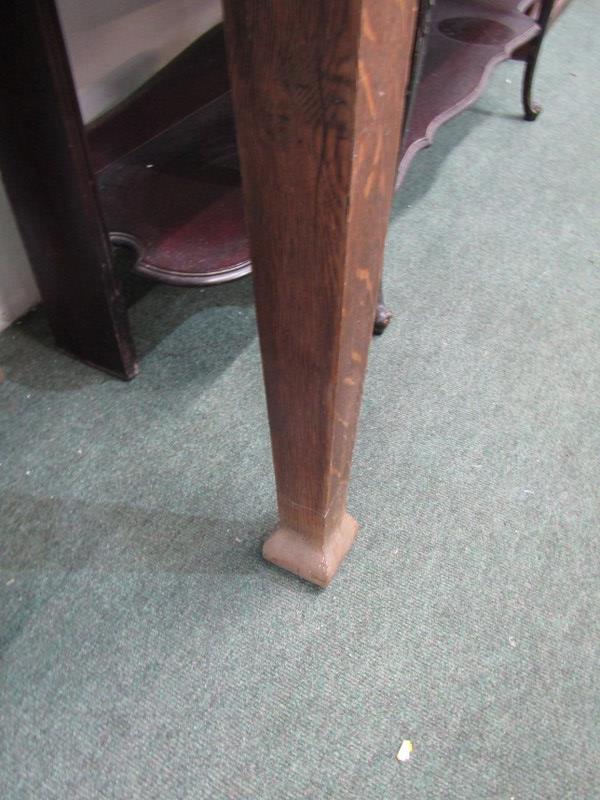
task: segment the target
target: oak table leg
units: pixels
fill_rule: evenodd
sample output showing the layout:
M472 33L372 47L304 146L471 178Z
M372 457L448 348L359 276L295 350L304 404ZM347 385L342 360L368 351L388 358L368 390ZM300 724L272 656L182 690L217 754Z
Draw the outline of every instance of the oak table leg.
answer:
M228 49L254 275L255 295L271 432L280 519L279 527L263 546L265 558L317 584L327 586L356 536L357 523L346 511L347 486L369 343L371 338L400 137L405 87L410 65L415 15L413 0L224 0Z
M58 345L77 357L122 378L132 378L137 370L125 305L113 273L110 250L88 157L83 126L55 7L52 0L21 0L3 4L0 13L0 54L3 78L0 82L0 168L34 271L52 330Z

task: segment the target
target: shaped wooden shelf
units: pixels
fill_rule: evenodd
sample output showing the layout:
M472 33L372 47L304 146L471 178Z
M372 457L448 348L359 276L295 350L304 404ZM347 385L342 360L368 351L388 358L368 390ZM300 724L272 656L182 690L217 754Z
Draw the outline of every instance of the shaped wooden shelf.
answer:
M509 58L518 48L536 37L540 29L535 20L526 13L536 0L439 0L432 10L429 22L420 77L414 89L409 121L403 137L396 187L399 187L413 158L419 150L430 145L439 127L475 102L483 92L493 68L500 62Z
M240 277L250 272L249 248L244 223L243 203L229 95L225 95L188 117L155 139L106 167L97 177L106 222L113 242L132 245L137 253L136 271L148 277L169 283L188 286L216 283Z
M223 282L240 277L250 272L249 247L245 229L233 114L230 99L225 48L221 29L217 28L199 39L125 102L88 128L87 137L106 224L113 242L132 246L137 254L136 271L146 277L172 284L192 286Z
M129 99L87 129L88 141L106 223L113 242L131 245L137 253L136 271L150 278L178 285L199 285L228 281L249 273L251 268L237 161L234 120L230 102L225 47L219 27L195 42ZM414 155L422 148L430 145L438 128L481 96L493 67L539 35L540 27L528 13L536 0L438 0L428 17L406 125L400 155L397 182L398 188Z

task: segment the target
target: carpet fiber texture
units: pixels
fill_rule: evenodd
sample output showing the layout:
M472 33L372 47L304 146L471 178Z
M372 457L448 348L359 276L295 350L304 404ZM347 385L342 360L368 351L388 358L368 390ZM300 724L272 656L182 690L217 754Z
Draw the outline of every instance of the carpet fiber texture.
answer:
M353 474L350 510L362 524L357 543L332 586L323 592L262 562L259 544L276 522L274 489L250 280L202 291L153 286L131 307L134 332L142 357L140 377L127 385L77 363L55 350L40 311L0 335L0 482L0 799L5 800L170 800L183 799L488 800L591 800L600 797L600 558L600 335L598 18L596 0L576 0L548 35L535 88L546 109L535 124L521 121L519 99L522 64L503 64L476 106L440 130L434 147L417 158L395 203L386 253L387 300L397 315L387 334L373 342ZM395 757L403 738L415 745L408 763Z

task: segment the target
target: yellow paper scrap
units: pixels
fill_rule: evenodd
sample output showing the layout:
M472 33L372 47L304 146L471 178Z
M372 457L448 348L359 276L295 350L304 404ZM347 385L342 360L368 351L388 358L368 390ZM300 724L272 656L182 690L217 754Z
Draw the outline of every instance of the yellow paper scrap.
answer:
M403 740L399 750L396 757L399 762L404 762L408 761L413 750L413 745L411 740Z

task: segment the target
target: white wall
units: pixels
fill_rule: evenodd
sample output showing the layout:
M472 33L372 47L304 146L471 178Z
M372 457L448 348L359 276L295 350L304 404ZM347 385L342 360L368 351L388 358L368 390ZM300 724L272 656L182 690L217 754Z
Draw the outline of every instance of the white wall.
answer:
M27 311L38 302L39 296L23 246L3 185L0 182L0 331Z
M72 63L82 111L86 122L131 92L202 33L216 24L221 16L220 0L58 0L58 6Z
M83 116L87 122L126 96L202 33L218 22L221 16L220 0L57 0L75 78ZM3 187L0 181L0 331L37 303L39 296Z

